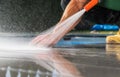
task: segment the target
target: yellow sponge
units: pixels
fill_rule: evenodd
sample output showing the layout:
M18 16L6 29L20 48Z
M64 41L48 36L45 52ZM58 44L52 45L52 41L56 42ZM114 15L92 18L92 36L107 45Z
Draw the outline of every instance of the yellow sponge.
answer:
M120 30L119 30L116 35L107 36L106 39L106 43L120 43Z

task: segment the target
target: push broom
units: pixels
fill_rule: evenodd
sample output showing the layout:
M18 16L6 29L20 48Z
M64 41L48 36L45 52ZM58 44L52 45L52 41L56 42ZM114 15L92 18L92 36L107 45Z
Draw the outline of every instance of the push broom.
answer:
M54 28L50 33L49 30L47 34L40 35L34 38L31 42L31 44L39 46L53 46L54 45L66 34L77 25L76 22L78 22L82 16L86 11L88 11L93 7L100 1L98 0L92 0L86 5L85 5L83 9L71 16L62 22L57 24L57 25L54 26L57 27L59 26L59 28L56 28L58 29L54 31Z

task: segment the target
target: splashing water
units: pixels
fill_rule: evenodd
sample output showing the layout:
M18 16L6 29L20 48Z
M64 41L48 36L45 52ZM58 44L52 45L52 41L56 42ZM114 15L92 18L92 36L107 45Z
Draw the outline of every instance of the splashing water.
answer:
M69 18L60 24L57 24L60 26L58 30L52 35L54 36L51 36L49 42L51 39L51 42L57 40L55 39L59 39L55 42L58 42L70 29L74 27L73 26L76 22L77 21L78 21L85 12L85 9L82 10L78 12L74 15ZM54 37L54 38L53 39L53 37Z
M40 36L39 38L39 36L35 38L32 42L34 43L32 44L37 44L47 46L53 45L57 43L61 38L73 28L75 27L75 23L79 20L80 20L81 16L85 13L85 9L84 9L80 11L70 17L64 21L60 23L59 22L56 26L55 24L55 27L53 27L53 28L46 31L41 34L47 34L45 33L51 34L47 36L43 36L42 40ZM58 27L56 31L53 29L57 27L58 25Z
M37 65L39 65L45 69L53 73L51 74L53 77L57 77L61 75L62 75L66 74L67 76L60 76L63 77L71 77L66 73L70 74L69 73L68 71L70 70L66 67L69 66L74 66L71 63L69 64L68 60L66 64L66 60L59 54L56 53L59 51L53 48L41 47L40 48L27 45L23 43L21 44L19 44L20 42L21 41L17 42L12 42L14 41L9 42L9 40L6 40L1 43L0 44L1 44L0 51L0 58L4 58L6 59L4 60L9 59L13 61L11 62L10 61L7 63L12 63L13 62L14 63L17 59L19 62L19 59L24 61L25 62L30 62L28 61L35 63ZM11 73L10 68L11 70L10 66L6 72L6 77L11 77ZM22 75L22 71L20 70L16 71L18 72L17 77L23 76ZM36 75L34 76L39 77L40 73L39 75L39 71L35 72ZM60 70L64 70L64 72L63 72ZM2 43L4 44L2 47ZM4 66L4 63L0 63L3 64ZM73 77L75 76L71 76L72 77ZM29 77L29 73L28 76ZM62 63L59 63L60 62ZM60 74L59 72L60 71Z
M37 48L39 47L30 46L27 44L22 43L17 41L18 42L10 41L11 39L8 40L6 41L7 40L1 41L0 46L0 57L7 57L22 58L24 57L27 58L38 61L35 63L39 63L42 66L51 71L53 71L55 67L56 69L57 67L56 72L55 70L53 74L54 76L55 77L57 71L59 70L62 72L59 73L67 73L71 75L69 72L69 68L65 68L66 66L65 66L66 64L63 62L67 62L67 66L68 66L68 65L73 68L74 68L73 64L72 64L65 59L63 57L52 53L52 51L55 51L50 49L52 48L42 47ZM57 26L59 25L60 26L58 30L51 35L50 36L50 37L43 40L42 41L42 42L46 42L49 45L55 42L55 43L59 41L71 28L73 28L74 23L78 20L79 20L81 16L85 13L85 10L84 9L80 11L63 22L56 25ZM59 63L59 57L61 61L60 62L61 62L62 60L63 64L57 64ZM18 77L22 76L21 75L20 71L19 73L18 71ZM53 32L52 30L54 29L52 29L45 32ZM10 76L10 72L8 70L7 75L9 75L8 77ZM37 72L36 77L39 77L38 73ZM75 73L75 75L78 75L78 73ZM65 70L64 71L64 72L63 71L60 70ZM40 60L43 59L43 61ZM43 44L45 43L40 43ZM76 68L75 69L77 72ZM40 57L39 55L40 53ZM51 63L50 61L51 59ZM81 75L80 77L82 77Z

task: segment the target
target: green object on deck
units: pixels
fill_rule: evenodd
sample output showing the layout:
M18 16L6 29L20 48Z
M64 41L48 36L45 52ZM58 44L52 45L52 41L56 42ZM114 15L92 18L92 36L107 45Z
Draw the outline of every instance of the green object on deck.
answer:
M101 0L100 6L110 9L117 11L120 11L120 0L103 0L102 2Z

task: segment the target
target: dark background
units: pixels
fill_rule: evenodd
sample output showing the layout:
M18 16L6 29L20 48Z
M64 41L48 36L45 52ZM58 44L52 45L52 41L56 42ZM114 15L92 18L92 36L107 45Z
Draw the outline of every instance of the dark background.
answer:
M40 31L39 32L44 30L56 24L59 20L62 13L62 10L60 6L60 0L0 0L0 32L36 32Z

